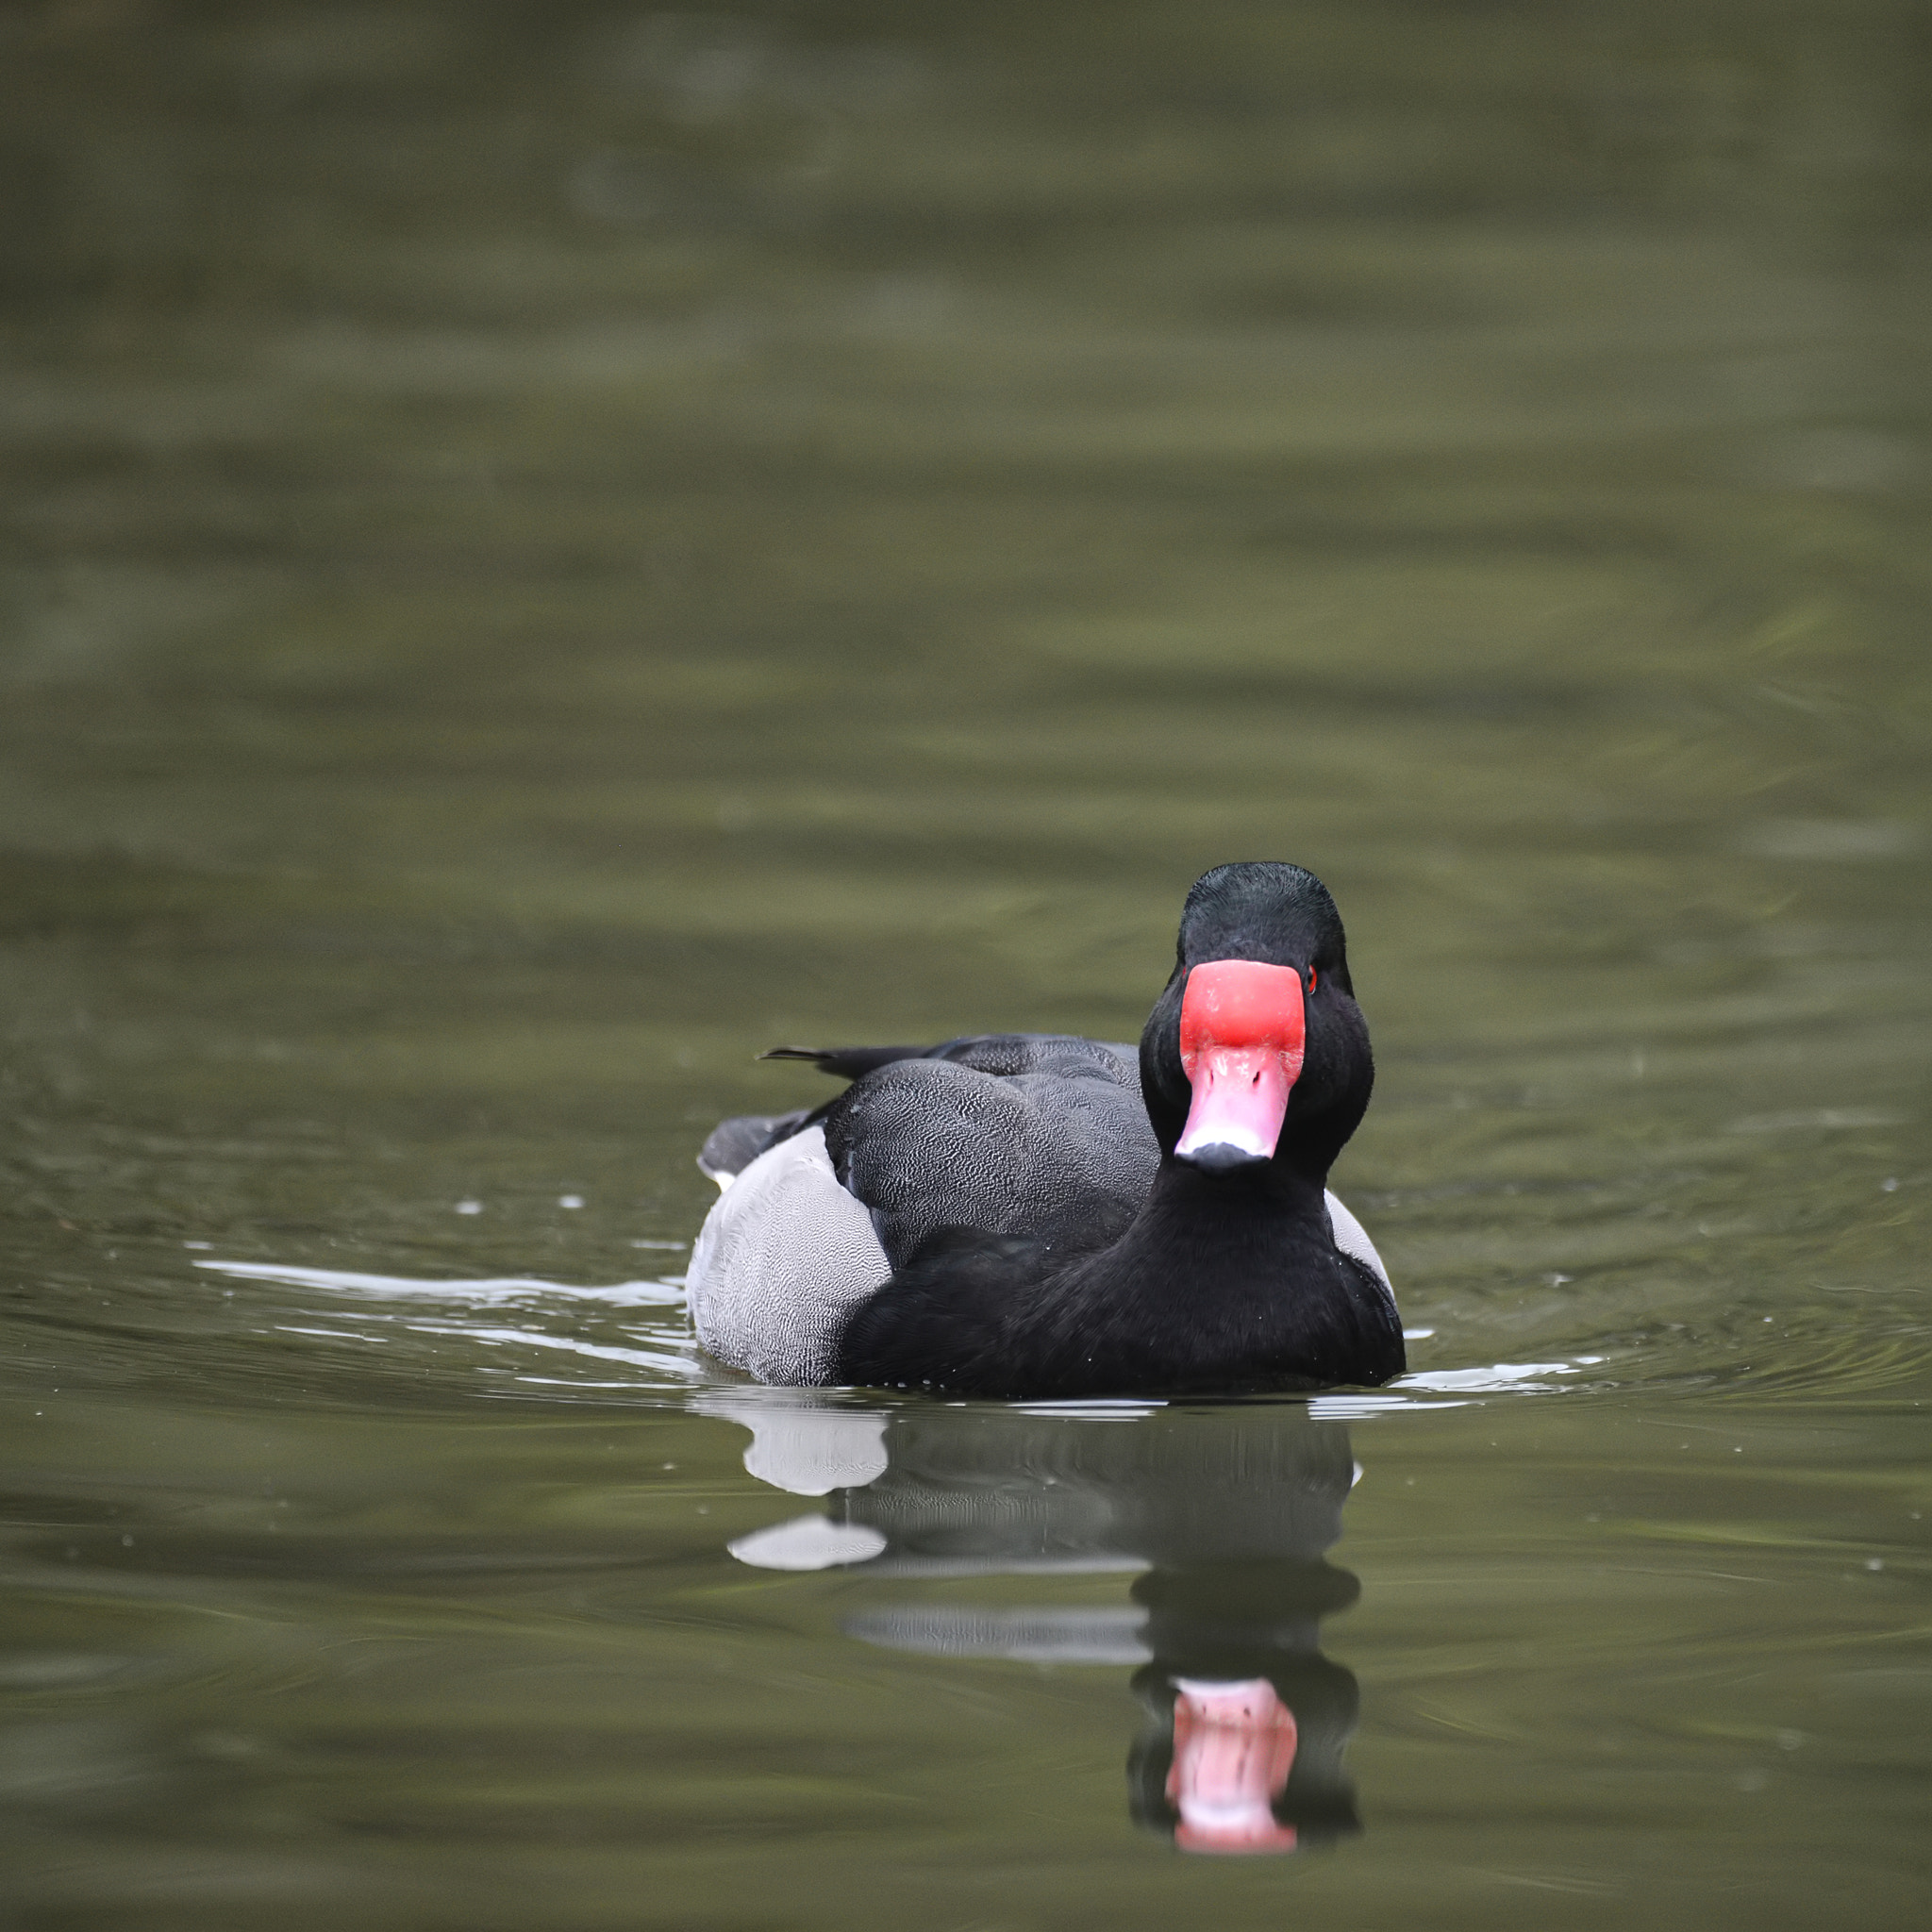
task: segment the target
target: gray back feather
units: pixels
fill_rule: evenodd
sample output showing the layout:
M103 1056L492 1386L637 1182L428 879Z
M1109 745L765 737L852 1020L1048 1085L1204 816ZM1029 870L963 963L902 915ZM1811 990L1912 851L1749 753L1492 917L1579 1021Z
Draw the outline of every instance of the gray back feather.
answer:
M1008 1035L977 1042L945 1059L909 1059L884 1066L857 1083L831 1108L824 1125L834 1170L844 1186L870 1208L881 1242L895 1271L926 1237L942 1226L1028 1238L1067 1249L1096 1246L1116 1237L1146 1199L1158 1163L1158 1150L1141 1101L1136 1070L1117 1052L1092 1041Z

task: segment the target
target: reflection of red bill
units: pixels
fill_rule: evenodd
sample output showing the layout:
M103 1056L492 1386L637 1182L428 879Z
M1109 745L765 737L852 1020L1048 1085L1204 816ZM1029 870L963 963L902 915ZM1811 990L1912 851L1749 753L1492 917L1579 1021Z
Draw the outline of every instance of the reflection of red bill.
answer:
M1181 1816L1174 1837L1177 1848L1192 1852L1254 1855L1294 1851L1298 1841L1294 1828L1277 1824L1271 1807L1286 1786L1296 1754L1298 1735L1294 1715L1265 1678L1219 1683L1180 1678L1174 1708L1174 1757L1165 1792Z

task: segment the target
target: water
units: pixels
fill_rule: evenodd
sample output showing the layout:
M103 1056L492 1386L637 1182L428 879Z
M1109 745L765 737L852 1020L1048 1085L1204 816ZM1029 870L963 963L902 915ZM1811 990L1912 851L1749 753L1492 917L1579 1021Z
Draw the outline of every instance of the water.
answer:
M0 1891L23 1926L1241 1925L1917 1924L1928 1869L1926 1109L1932 445L1925 21L1910 7L779 8L690 16L577 7L192 9L69 0L0 22L9 109L0 140L0 1126L6 1535L0 1621ZM1012 1408L751 1391L695 1355L675 1283L709 1191L691 1158L712 1121L822 1091L758 1048L1021 1026L1133 1035L1164 976L1180 894L1208 863L1257 855L1307 862L1336 890L1381 1066L1378 1099L1336 1178L1383 1248L1413 1331L1407 1382L1305 1403ZM1265 1678L1297 1726L1271 1857L1176 1850L1174 1678Z

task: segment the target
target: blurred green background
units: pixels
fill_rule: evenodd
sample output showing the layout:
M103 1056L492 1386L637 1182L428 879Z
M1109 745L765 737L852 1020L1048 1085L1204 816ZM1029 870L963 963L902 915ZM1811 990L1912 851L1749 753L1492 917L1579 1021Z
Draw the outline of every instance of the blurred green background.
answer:
M1659 1924L1818 1924L1860 1889L1882 1924L1923 1897L1924 1351L1932 455L1932 14L1915 0L1041 6L218 5L12 0L0 19L0 1347L14 1510L5 1610L22 1923L668 1924L1135 1924L1174 1910L1272 1924L1286 1884L1344 1924L1635 1912ZM758 1510L737 1428L684 1406L727 1378L693 1358L672 1286L575 1295L675 1267L710 1194L690 1157L713 1120L820 1091L758 1048L1026 1026L1131 1036L1164 979L1180 895L1208 863L1293 858L1335 889L1382 1070L1377 1102L1337 1177L1390 1258L1424 1376L1554 1363L1538 1394L1359 1422L1356 1623L1367 1844L1324 1865L1206 1870L1130 1836L1117 1788L1122 1688L977 1666L989 1769L948 1779L950 1677L908 1688L824 1624L814 1589L745 1574L691 1509ZM580 1887L537 1843L577 1800L524 1758L546 1683L567 1709L710 1767L716 1861L652 1845L667 1787L612 1773ZM584 1661L605 1625L536 1591L544 1563L610 1564L621 1545L672 1604L613 1679ZM786 1828L731 1824L733 1792L768 1790L763 1738L818 1699L871 1740L785 1786ZM441 1808L375 1852L332 1810L400 1750ZM407 1634L387 1670L447 1701L407 1717L346 1660ZM1642 1546L1624 1596L1588 1567L1612 1517ZM408 1549L495 1583L369 1583ZM680 1686L716 1670L704 1717L678 1727ZM1078 1804L1056 1726L1087 1724ZM527 1276L491 1315L462 1284ZM149 1535L187 1539L138 1590ZM1891 1674L1845 1689L1845 1644ZM449 1290L405 1321L398 1282ZM515 1649L478 1677L482 1624Z

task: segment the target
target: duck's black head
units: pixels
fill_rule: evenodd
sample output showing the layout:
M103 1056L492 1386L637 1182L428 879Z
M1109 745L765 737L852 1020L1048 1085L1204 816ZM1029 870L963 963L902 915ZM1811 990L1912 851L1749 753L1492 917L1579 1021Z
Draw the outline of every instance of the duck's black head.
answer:
M1324 885L1304 868L1274 860L1223 865L1204 874L1188 894L1179 929L1175 970L1141 1034L1141 1058L1144 1100L1164 1157L1208 1172L1250 1176L1287 1168L1308 1179L1321 1180L1366 1109L1374 1074L1366 1024L1354 999L1341 918Z

